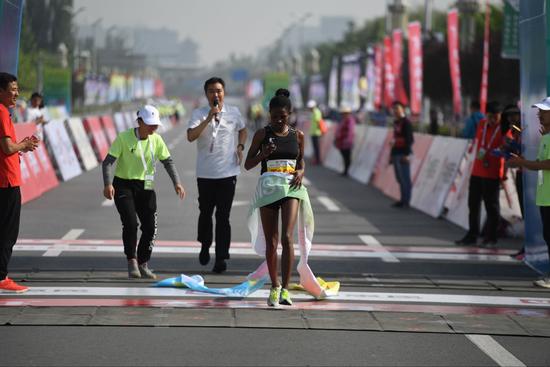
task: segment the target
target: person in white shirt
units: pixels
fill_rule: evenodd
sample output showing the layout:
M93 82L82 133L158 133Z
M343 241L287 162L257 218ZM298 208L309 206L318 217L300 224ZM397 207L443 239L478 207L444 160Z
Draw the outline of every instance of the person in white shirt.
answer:
M200 265L206 265L210 260L209 250L213 241L213 225L212 216L215 208L216 212L215 244L216 260L212 271L216 273L222 273L228 268L225 260L229 259L229 251L231 239L231 228L229 218L234 196L236 183L240 170L247 134L245 123L237 107L226 105L224 101L225 93L225 83L222 78L214 77L207 80L204 85L205 94L209 105L194 110L188 124L187 137L190 142L197 141L197 156L196 173L199 196L198 200L200 213L198 223L198 234L197 239L201 244L199 259Z
M43 140L43 126L46 122L44 115L44 113L42 109L44 105L43 102L43 97L39 92L34 92L31 96L30 102L30 106L26 112L26 121L30 122L34 122L36 125L36 136L41 140Z

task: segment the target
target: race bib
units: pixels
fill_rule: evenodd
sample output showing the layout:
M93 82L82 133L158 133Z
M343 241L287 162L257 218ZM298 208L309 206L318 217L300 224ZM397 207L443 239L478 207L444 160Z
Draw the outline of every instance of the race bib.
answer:
M146 190L153 190L154 188L154 175L145 175L144 188Z
M291 174L295 172L296 168L296 160L280 159L282 160L268 160L267 163L267 172L274 172L287 173Z

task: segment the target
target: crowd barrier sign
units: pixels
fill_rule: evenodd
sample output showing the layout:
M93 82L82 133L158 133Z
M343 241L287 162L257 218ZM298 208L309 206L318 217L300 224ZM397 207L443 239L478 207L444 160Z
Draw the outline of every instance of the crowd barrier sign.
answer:
M68 129L73 139L74 143L75 149L82 164L85 170L88 171L98 166L98 161L95 155L85 130L81 119L76 117L67 119L67 123Z
M339 172L343 172L344 168L343 158L339 150L335 145L335 141L334 139L332 145L331 145L323 163L325 167L333 170ZM354 142L352 150L352 157L351 162L353 162L358 154L364 141L364 136L366 132L367 127L363 125L356 125L355 128Z
M101 123L106 136L109 142L109 144L112 144L116 138L117 134L117 132L112 119L110 115L104 115L100 117L100 119Z
M97 157L99 161L103 161L108 152L109 148L109 144L102 128L98 117L86 117L84 120L84 126L87 132Z
M442 213L445 201L455 177L462 159L467 148L468 140L437 136L433 140L425 160L416 181L413 186L411 202L411 206L424 212L434 217L439 217Z
M350 176L360 182L366 184L370 181L385 142L388 134L388 129L383 127L377 127L369 126L366 131L363 137L363 142L359 144L357 152L354 155L350 168Z
M391 168L390 161L390 155L392 146L391 143L393 139L393 132L391 129L387 129L377 162L375 164L374 173L371 181L374 186L382 190L385 185L390 185L394 180L395 182L395 177L390 175L386 173Z
M67 181L76 176L82 173L82 170L75 152L73 148L73 145L67 132L63 120L56 119L48 122L44 127L45 134L48 142L48 147L55 162L60 175L63 181Z
M120 133L128 129L127 125L126 124L126 119L123 112L118 112L113 115L113 118L114 122L117 132Z
M321 162L324 162L327 155L333 146L335 136L336 128L337 128L336 124L330 121L326 120L328 130L325 134L321 136L319 144L320 148L320 156Z
M445 208L445 212L444 217L453 223L467 230L469 226L468 219L468 205L469 183L475 157L476 147L472 146L473 142L469 142L468 147L462 159L457 172L444 206ZM482 221L485 216L485 210L482 205Z
M22 202L26 202L37 197L42 194L42 189L39 183L39 176L41 172L37 159L34 157L33 152L28 152L21 155L20 161L21 173L21 180L22 180L20 188L21 190ZM19 142L24 138L35 134L36 130L36 127L34 123L27 123L23 124L16 124L15 127L17 139ZM32 154L33 158L29 158Z

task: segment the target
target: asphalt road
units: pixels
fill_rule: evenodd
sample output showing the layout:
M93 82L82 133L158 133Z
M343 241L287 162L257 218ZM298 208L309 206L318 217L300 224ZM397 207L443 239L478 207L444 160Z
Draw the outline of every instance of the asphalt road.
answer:
M19 241L10 265L10 276L32 287L28 293L16 296L0 294L0 366L87 366L272 365L503 366L550 366L550 293L531 286L536 275L529 267L508 257L522 244L516 239L502 239L497 250L455 246L452 241L462 236L462 229L414 210L391 209L391 201L373 188L358 183L320 166L307 166L306 179L315 216L316 229L310 267L325 280L342 282L339 296L316 302L310 296L294 292L295 305L272 310L265 303L268 286L244 299L195 294L183 289L153 288L151 282L126 278L126 263L120 242L121 225L115 208L104 203L99 167L60 185L57 189L23 206ZM211 274L211 264L203 268L198 262L199 244L195 242L198 210L195 168L195 146L184 139L184 125L164 134L187 191L187 198L180 203L161 165L157 184L159 235L150 265L162 279L183 274L201 274L208 285L218 287L237 285L263 261L250 250L246 216L259 171L245 172L239 177L232 215L232 251L226 274Z

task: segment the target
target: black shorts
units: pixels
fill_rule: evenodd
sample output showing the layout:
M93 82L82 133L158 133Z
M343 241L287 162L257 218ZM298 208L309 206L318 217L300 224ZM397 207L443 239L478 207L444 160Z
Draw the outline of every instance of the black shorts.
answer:
M297 198L291 197L285 197L283 198L278 200L272 203L263 206L263 208L268 208L272 209L277 210L280 208L281 208L282 204L291 199L298 200Z

